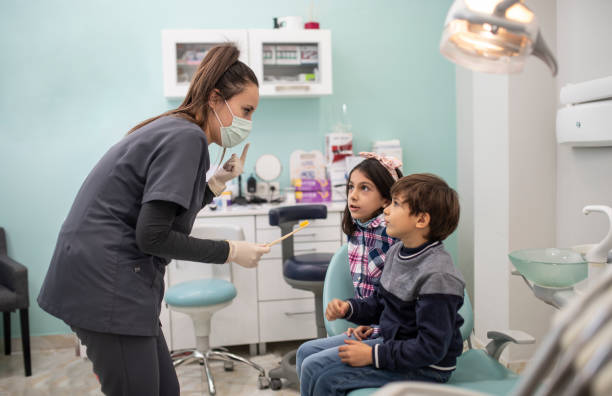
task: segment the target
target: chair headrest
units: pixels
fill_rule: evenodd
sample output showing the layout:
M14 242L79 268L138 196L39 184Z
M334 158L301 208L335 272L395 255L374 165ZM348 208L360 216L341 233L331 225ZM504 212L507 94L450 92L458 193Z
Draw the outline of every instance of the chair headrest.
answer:
M321 204L317 205L300 205L286 206L270 209L269 214L269 224L273 226L277 226L282 223L293 221L313 219L325 219L327 216L327 206Z

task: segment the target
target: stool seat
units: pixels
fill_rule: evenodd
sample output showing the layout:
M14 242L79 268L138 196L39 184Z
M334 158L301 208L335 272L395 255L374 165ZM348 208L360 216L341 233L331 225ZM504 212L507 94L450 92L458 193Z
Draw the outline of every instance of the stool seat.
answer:
M237 293L235 286L231 283L225 280L219 279L203 279L190 281L180 283L171 287L167 290L165 300L170 306L181 307L197 307L217 305L230 301L236 297Z
M299 281L309 281L314 282L318 281L322 282L324 281L327 268L332 258L333 254L329 253L311 253L295 256L290 258L283 263L283 274L286 278Z

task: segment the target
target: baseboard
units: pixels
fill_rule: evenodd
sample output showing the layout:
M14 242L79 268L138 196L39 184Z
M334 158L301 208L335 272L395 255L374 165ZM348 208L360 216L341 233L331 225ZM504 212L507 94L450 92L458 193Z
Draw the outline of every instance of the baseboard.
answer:
M30 347L31 351L55 349L76 348L77 344L77 337L73 334L62 334L60 335L55 335L33 336L30 337ZM22 352L22 341L20 337L11 339L11 352ZM1 350L4 351L4 341L0 339Z

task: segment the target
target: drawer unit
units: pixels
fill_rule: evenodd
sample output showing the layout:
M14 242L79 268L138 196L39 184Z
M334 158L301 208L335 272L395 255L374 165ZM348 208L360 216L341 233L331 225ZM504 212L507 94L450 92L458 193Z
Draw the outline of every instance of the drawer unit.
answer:
M260 336L261 342L267 342L317 338L316 328L314 298L308 299L294 299L279 301L259 302L260 332Z
M296 244L303 242L322 241L335 241L341 239L341 232L338 226L318 226L310 225L293 235L293 237ZM276 227L271 229L257 229L257 242L262 243L268 243L281 237L280 228Z

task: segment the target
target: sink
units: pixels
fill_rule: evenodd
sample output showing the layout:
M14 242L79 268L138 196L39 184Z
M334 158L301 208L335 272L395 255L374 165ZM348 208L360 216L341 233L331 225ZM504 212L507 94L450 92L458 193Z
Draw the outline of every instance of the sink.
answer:
M519 272L529 281L539 286L549 288L567 288L587 278L588 270L588 265L581 254L571 249L547 248L541 248L537 249L525 249L513 251L508 255L512 263Z

